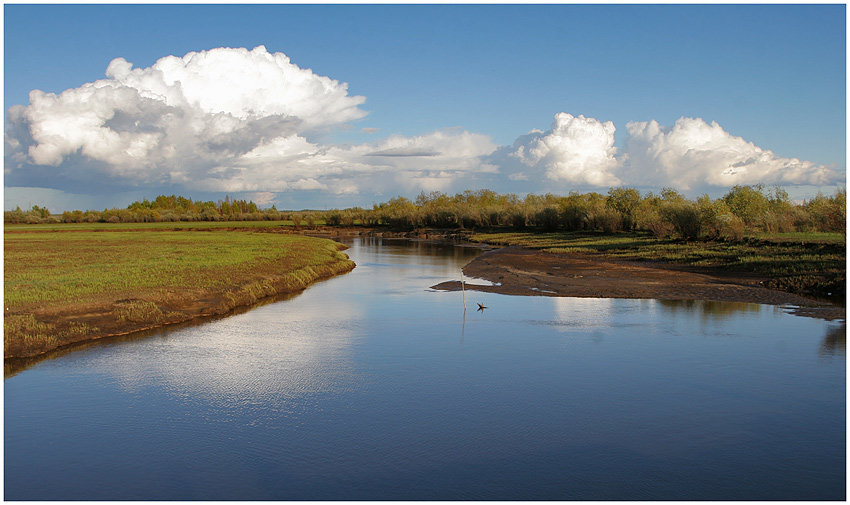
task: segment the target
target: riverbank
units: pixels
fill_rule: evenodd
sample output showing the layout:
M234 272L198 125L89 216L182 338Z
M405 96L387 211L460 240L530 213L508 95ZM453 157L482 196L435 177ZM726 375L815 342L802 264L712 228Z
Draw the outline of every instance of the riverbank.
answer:
M696 300L738 302L799 306L798 313L829 320L845 318L845 309L835 305L789 293L764 287L765 279L758 275L733 272L709 272L704 269L661 263L653 264L619 261L577 254L557 254L515 247L506 247L485 252L466 265L463 270L465 276L490 281L493 285L483 285L473 279L465 284L465 289L502 294L530 296L559 296L605 298L634 298L672 300ZM459 281L449 281L432 286L433 289L456 291L462 289Z
M86 231L60 233L50 232L11 233L6 230L4 253L4 358L33 357L75 343L138 332L207 317L222 315L269 297L301 291L313 283L351 270L356 266L343 251L346 246L329 240L289 234L211 231L198 232L140 231L97 233Z
M738 241L685 241L657 239L646 233L616 233L571 232L539 233L535 232L481 233L459 230L421 229L403 232L362 228L323 228L309 233L325 237L374 236L448 242L460 246L496 249L472 261L464 270L465 274L501 284L496 286L467 286L468 289L518 295L528 295L723 301L799 306L795 312L815 315L829 319L843 319L845 311L845 244L842 236L833 237L822 234L777 234ZM434 289L460 290L459 281L437 284Z

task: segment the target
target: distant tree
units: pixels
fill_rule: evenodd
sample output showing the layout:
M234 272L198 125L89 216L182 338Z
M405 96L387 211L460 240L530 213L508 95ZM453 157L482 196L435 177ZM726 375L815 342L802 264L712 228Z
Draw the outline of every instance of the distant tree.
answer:
M635 226L635 218L634 214L640 203L641 199L640 193L635 188L620 188L610 188L606 203L607 206L620 213L622 220L623 228L629 231L633 230Z
M751 186L744 186L736 185L722 198L733 214L743 220L746 225L751 226L762 223L769 206L768 200L762 192L763 188L761 185Z

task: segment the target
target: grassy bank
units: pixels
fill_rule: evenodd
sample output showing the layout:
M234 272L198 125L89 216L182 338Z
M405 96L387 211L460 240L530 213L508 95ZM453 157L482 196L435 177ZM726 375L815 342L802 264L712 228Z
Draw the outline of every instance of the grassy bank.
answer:
M277 220L279 221L187 221L163 222L91 223L54 223L32 224L5 224L4 229L7 232L54 231L139 231L149 230L160 231L171 230L175 231L196 230L256 230L260 231L277 228L295 229L293 221ZM324 225L324 222L317 222L314 226Z
M826 299L843 305L845 301L846 273L846 243L843 235L836 233L787 234L773 233L738 241L686 241L656 238L650 233L557 232L553 233L478 233L470 236L470 240L488 244L517 246L554 253L589 255L627 261L659 261L718 271L738 272L764 276L764 286L806 296Z
M70 343L108 335L121 334L164 324L180 322L200 316L225 313L235 307L247 305L267 296L301 290L316 280L350 270L354 265L333 241L295 235L238 231L173 231L127 230L104 233L77 225L64 232L6 229L4 235L4 353L6 357L34 355Z

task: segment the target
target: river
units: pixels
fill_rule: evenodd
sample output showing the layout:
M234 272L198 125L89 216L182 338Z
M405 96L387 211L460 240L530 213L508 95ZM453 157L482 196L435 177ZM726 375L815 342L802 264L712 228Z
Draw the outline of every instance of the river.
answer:
M465 313L462 292L435 292L427 287L459 276L460 268L480 251L419 241L351 239L348 253L358 266L350 273L314 285L299 295L219 320L88 346L8 374L4 382L5 500L360 500L702 500L845 500L845 324L791 315L786 309L756 304L509 296L467 291Z

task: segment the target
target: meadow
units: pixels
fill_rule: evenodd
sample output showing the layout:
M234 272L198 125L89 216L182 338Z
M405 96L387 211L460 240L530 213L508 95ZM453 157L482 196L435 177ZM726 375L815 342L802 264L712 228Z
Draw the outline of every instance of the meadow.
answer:
M72 342L106 334L114 334L170 322L179 322L207 313L221 313L275 294L300 290L320 278L350 270L354 265L333 241L297 235L253 231L137 230L98 231L95 223L61 232L47 229L36 231L7 226L4 233L4 345L6 357L38 353Z
M156 230L229 230L233 229L244 230L264 230L276 228L292 228L295 224L290 220L278 220L274 221L188 221L166 222L121 222L113 223L105 222L61 223L12 224L6 223L4 228L6 232L53 231L111 231L124 230L133 231Z

